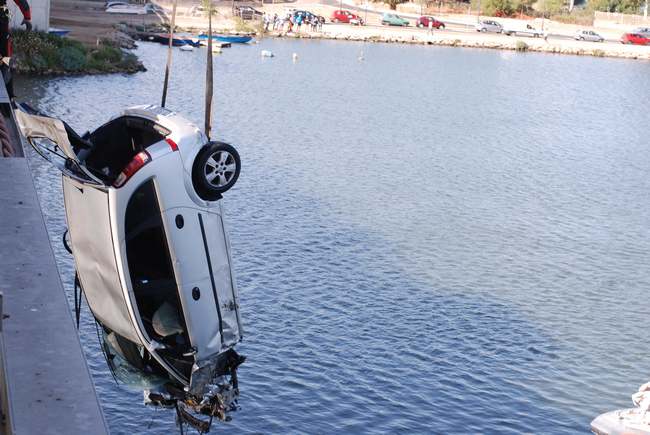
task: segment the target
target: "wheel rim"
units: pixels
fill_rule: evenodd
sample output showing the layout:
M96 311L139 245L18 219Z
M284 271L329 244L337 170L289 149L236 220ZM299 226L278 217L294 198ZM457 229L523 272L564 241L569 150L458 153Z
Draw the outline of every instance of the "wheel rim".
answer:
M234 157L229 151L221 150L212 154L207 160L204 166L204 174L207 181L212 186L221 188L229 184L234 178L236 171L236 162Z

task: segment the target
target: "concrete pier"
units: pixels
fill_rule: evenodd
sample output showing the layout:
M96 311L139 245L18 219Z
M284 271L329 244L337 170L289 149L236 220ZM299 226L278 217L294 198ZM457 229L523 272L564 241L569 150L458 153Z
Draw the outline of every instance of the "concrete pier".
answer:
M30 434L106 434L107 428L60 279L27 160L23 158L0 158L0 290L3 294L2 301L0 377L0 397L3 413L3 433ZM0 86L0 110L6 101L4 89Z

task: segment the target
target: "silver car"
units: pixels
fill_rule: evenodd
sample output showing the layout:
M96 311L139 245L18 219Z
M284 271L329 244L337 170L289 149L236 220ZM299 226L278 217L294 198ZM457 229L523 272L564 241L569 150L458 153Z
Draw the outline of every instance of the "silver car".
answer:
M574 38L576 40L586 41L599 42L604 42L604 38L602 36L591 30L579 30L575 33Z
M477 23L475 27L476 31L482 32L503 33L503 26L499 23L495 21L491 20L484 20Z
M244 360L233 349L242 337L238 292L233 273L230 246L224 223L221 195L233 186L239 175L241 164L237 151L228 144L208 141L198 127L171 111L155 106L141 106L128 109L91 133L80 137L58 120L17 112L22 131L31 142L46 138L56 143L66 158L63 168L63 189L71 250L74 256L79 282L91 310L103 333L105 352L110 365L116 357L144 375L163 381L151 384L166 386L151 397L163 404L170 400L193 404L195 412L222 416L237 392L235 368Z
M640 27L635 29L629 33L638 34L639 34L647 38L650 38L650 28L644 27Z

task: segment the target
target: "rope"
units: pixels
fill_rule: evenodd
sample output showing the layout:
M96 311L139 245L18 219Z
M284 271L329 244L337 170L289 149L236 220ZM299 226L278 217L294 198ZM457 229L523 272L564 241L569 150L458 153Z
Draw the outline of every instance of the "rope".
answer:
M3 116L0 116L0 140L1 150L0 154L4 157L14 157L16 154L5 122Z

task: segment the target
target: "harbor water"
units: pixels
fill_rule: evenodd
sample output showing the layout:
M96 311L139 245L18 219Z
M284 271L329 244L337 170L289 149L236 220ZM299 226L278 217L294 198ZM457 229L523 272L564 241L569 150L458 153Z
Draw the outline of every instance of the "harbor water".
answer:
M244 164L238 184L224 196L246 336L239 350L249 358L240 370L241 406L231 422L212 427L216 433L435 433L564 434L587 433L591 419L604 411L628 406L636 387L650 379L649 314L650 292L650 64L645 62L470 49L325 41L265 40L258 45L231 47L215 60L214 136L237 146ZM18 95L45 112L64 119L80 132L95 128L128 105L159 103L166 55L164 46L141 42L137 52L149 70L141 74L28 79L20 81ZM111 432L154 434L175 432L174 412L144 407L140 392L115 383L102 356L91 315L83 305L81 339ZM72 306L74 263L61 244L65 223L59 174L31 152L30 160L61 274ZM206 52L201 49L191 52L175 51L167 105L202 126ZM261 58L260 50L272 50L275 58Z

